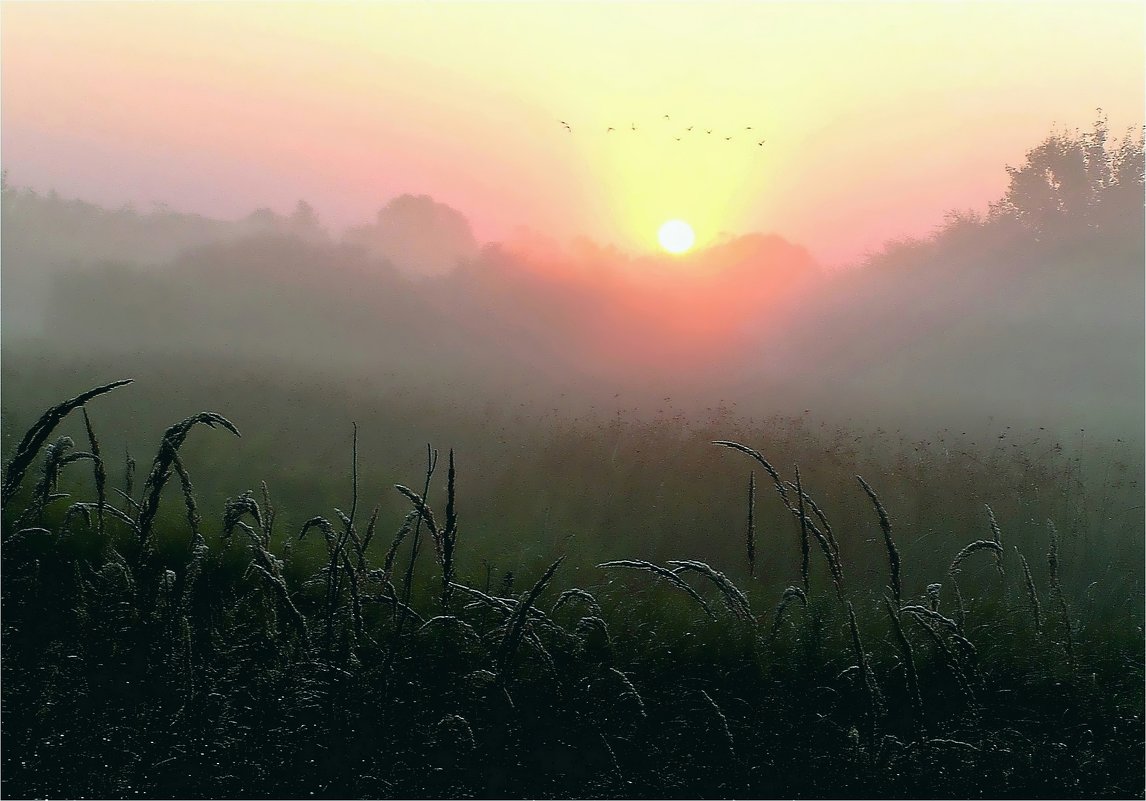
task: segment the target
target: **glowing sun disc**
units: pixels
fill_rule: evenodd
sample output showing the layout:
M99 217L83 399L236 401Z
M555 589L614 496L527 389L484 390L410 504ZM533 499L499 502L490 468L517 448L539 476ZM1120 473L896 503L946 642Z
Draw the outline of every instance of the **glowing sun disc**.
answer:
M674 254L680 254L691 248L695 241L695 235L690 225L683 220L675 219L664 222L658 232L658 239L664 250Z

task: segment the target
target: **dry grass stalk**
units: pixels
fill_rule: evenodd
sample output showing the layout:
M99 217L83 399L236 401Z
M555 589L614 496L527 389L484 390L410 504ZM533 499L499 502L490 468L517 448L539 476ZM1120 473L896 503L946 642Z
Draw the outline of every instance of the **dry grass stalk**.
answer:
M422 496L419 495L404 485L396 484L395 489L405 496L412 502L422 521L426 523L427 527L435 541L436 547L441 547L438 540L439 532L435 518L432 511L425 502Z
M69 451L75 446L70 437L63 436L45 448L45 456L40 478L33 491L31 500L17 521L17 526L21 527L32 521L39 523L42 519L45 508L52 502L66 496L56 493L59 475Z
M962 594L957 582L954 583L956 603L956 608L954 620L960 633L964 631L966 615Z
M559 596L550 613L551 616L555 615L559 609L571 602L578 599L584 601L589 607L591 614L598 617L602 616L602 610L594 595L584 589L578 588L572 588L562 592Z
M348 581L351 597L351 611L355 634L359 640L366 636L364 625L361 596L360 598L358 575L351 564L347 554L344 550L342 553L343 569Z
M136 467L136 462L125 445L124 454L125 459L124 482L124 489L120 494L129 501L131 506L135 509L138 515L139 504L133 499L134 483L134 478Z
M453 583L452 589L461 591L475 599L475 603L468 606L473 607L480 603L502 614L503 618L513 613L516 602L506 600L460 583Z
M366 570L366 552L377 531L377 522L380 511L380 507L375 507L368 522L367 528L357 551L357 562L356 567L359 572Z
M978 653L975 647L962 633L962 628L956 621L926 607L915 605L909 605L901 608L899 612L912 614L919 618L944 626L948 631L952 639L956 641L967 657L972 660L977 659Z
M81 408L89 443L89 448L93 456L93 475L97 497L97 536L102 537L104 528L104 509L106 505L106 471L100 450L100 444L93 427L85 404Z
M613 676L617 678L625 690L625 694L629 696L635 701L640 718L646 718L647 714L644 700L630 679L625 673L611 666L608 670Z
M406 516L390 545L384 557L382 582L388 585L392 579L394 564L398 550L407 535L412 531L418 515L417 511L411 511Z
M827 541L834 556L837 567L841 567L839 547L830 524L825 514L808 493L804 491L803 496L806 503L823 526ZM839 573L842 579L842 568Z
M84 405L87 401L132 382L133 379L124 379L91 389L46 410L37 421L25 434L5 470L3 483L0 487L0 508L5 507L18 488L27 470L41 447L58 424L73 410Z
M456 477L454 452L451 448L448 460L446 522L441 534L442 602L443 608L449 608L449 590L455 574L455 551L457 538L458 522L456 511Z
M1068 659L1073 667L1074 661L1073 634L1069 614L1064 595L1061 590L1059 570L1060 565L1058 552L1059 538L1057 528L1049 518L1047 522L1050 533L1050 540L1047 557L1051 586L1051 592L1057 603L1065 636L1064 646Z
M260 481L260 491L263 503L262 506L262 511L264 542L269 546L273 533L273 527L276 516L276 509L272 504L270 498L269 489L266 481Z
M171 474L173 461L191 429L196 425L201 424L213 428L217 426L224 428L236 436L241 436L238 430L230 421L218 414L209 412L200 412L172 426L164 433L161 444L143 488L143 496L139 517L140 546L145 549L149 543L151 530L158 508L162 491Z
M746 549L750 575L755 576L756 554L756 534L754 514L756 486L755 487L754 471L750 471L750 476L748 492L748 511L746 535Z
M1016 545L1015 551L1019 558L1024 574L1024 579L1033 616L1036 631L1041 633L1042 627L1042 621L1041 608L1035 584L1027 561L1023 555L1019 552Z
M305 522L298 537L300 542L313 527L321 530L328 552L328 561L323 570L326 585L324 594L326 611L325 644L328 655L333 644L334 624L341 595L343 574L342 567L342 559L349 519L343 514L344 529L342 534L336 534L332 522L321 516L316 516ZM250 527L240 522L237 524L250 531Z
M83 517L88 530L92 528L91 507L93 506L89 503L76 503L71 506L67 510L60 525L60 532L66 532L70 531L70 523L77 517ZM23 531L29 531L32 529L23 529Z
M810 548L808 522L799 468L797 464L795 468L798 517L800 526L801 572L802 582L805 593L809 592L809 572Z
M864 690L865 700L867 708L867 735L869 750L874 751L878 715L881 707L880 694L871 671L867 656L863 648L852 602L847 602L847 608L852 642L860 674L860 683Z
M193 543L202 540L199 525L201 519L197 509L197 505L194 496L194 488L188 473L177 454L173 460L173 466L179 478L186 509L186 515L192 534Z
M885 508L874 490L861 476L855 476L871 500L877 512L888 556L892 583L891 587L897 607L901 602L900 557L892 536L892 530L890 520Z
M291 600L289 592L283 579L273 574L263 566L255 562L251 562L247 568L248 572L252 570L265 579L274 592L281 608L287 610L289 618L305 643L310 642L305 619Z
M473 731L468 721L460 715L452 714L444 717L437 723L435 736L441 745L455 748L459 745L464 746L464 751L474 751L477 747Z
M700 694L706 702L713 713L719 730L727 745L731 756L735 759L736 753L734 739L727 718L717 703L705 690L701 690Z
M1001 541L1001 530L990 506L985 504L993 539L998 547L995 551L995 557L996 569L1000 576L1006 577L1002 560L1003 552Z
M439 543L437 530L433 517L424 500L428 494L432 478L436 470L438 459L438 451L427 442L426 451L426 466L423 489L421 496L401 485L396 485L397 489L414 503L417 514L412 532L410 554L406 569L403 583L401 605L397 607L398 613L384 667L384 673L389 673L400 642L410 603L413 586L413 576L421 541L421 527L425 521L437 548Z
M925 726L922 698L920 691L918 676L914 661L912 646L904 631L897 611L891 600L884 597L887 612L892 624L892 629L898 646L902 654L907 681L909 695L918 732L924 732Z
M1001 554L1002 546L997 542L993 540L977 540L970 543L958 552L952 561L948 569L948 575L954 578L960 571L961 565L964 560L972 554L981 550L991 550L996 553L996 559Z
M743 620L749 621L753 619L751 608L747 596L724 574L702 562L694 560L671 560L667 563L674 568L674 572L685 570L692 570L705 576L720 589L728 607L738 617Z
M973 715L977 715L977 699L957 657L945 641L933 622L918 614L911 613L912 617L927 635L932 642L944 663L955 679L967 703L969 709Z
M769 632L768 640L774 639L778 634L783 618L784 613L790 604L795 601L799 601L803 607L807 608L807 596L803 590L798 587L790 586L784 590L780 601L774 613L773 624Z
M370 600L390 606L394 609L395 617L399 614L403 615L418 624L422 624L425 621L417 611L403 603L397 597L397 593L373 595Z
M808 493L801 488L798 495L813 512L825 527L823 532L805 513L802 519L824 554L828 564L838 599L843 603L842 588L842 565L839 553L838 545L832 533L826 517ZM797 484L793 482L787 482L788 487L793 490L797 490ZM793 512L799 516L798 509Z
M506 634L498 650L497 658L499 679L503 686L508 681L509 675L508 669L513 656L517 649L527 625L528 614L539 596L551 580L559 567L566 557L562 556L549 566L527 594L519 601L507 628Z
M600 568L622 568L643 570L651 573L685 592L701 606L709 617L715 620L716 616L707 603L691 586L672 571L650 562L635 560L616 560L596 565Z
M428 620L417 629L416 633L421 634L427 633L440 628L453 629L461 633L464 639L478 645L481 641L480 636L471 624L453 615L439 615Z
M761 464L772 479L777 490L786 508L793 509L784 483L775 469L760 453L749 447L736 442L717 440L713 444L737 450L749 456Z
M333 554L337 543L337 538L332 523L324 517L320 516L316 516L305 521L298 537L300 541L304 539L307 533L312 529L318 529L322 534L327 548L328 556ZM225 534L229 531L225 522ZM241 497L239 501L244 500ZM237 521L237 515L235 519Z

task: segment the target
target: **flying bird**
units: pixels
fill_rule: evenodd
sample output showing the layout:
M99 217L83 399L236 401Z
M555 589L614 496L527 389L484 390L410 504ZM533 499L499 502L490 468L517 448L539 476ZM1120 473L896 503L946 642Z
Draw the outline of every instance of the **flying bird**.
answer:
M681 138L679 137L674 137L675 141L681 141Z
M752 130L752 127L750 126L746 126L745 130Z
M765 142L765 140L762 140L757 143L759 145L757 146L762 146Z
M730 136L726 137L725 136L725 141L729 141L733 138Z
M686 130L690 132L693 128L695 126L689 126Z
M711 134L712 132L712 130L710 129L706 129L706 134Z
M607 127L607 132L611 132L615 130L613 127L609 127L608 129Z
M631 125L631 129L634 131L638 130L634 122Z

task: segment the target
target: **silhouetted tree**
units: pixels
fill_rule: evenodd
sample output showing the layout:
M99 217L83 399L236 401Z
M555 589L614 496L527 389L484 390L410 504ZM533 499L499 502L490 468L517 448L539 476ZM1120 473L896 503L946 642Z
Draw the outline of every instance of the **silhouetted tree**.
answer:
M1069 236L1088 228L1095 229L1124 224L1142 213L1143 145L1141 137L1135 139L1129 132L1120 143L1111 146L1106 118L1100 111L1092 132L1084 134L1074 131L1053 134L1027 153L1025 163L1018 167L1007 167L1010 181L1006 194L992 210L995 215L1012 218L1034 233L1037 239L1053 236Z

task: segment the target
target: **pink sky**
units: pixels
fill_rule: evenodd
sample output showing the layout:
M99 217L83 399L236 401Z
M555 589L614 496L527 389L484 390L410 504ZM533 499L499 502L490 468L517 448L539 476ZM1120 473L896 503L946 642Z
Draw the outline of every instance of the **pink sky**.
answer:
M305 197L335 229L366 220L394 194L423 192L464 212L481 240L501 239L524 225L562 240L581 235L634 250L652 247L659 222L676 216L692 222L702 245L726 233L776 232L805 245L828 264L847 261L895 236L926 233L952 208L984 208L1006 186L1005 164L1015 164L1054 127L1088 127L1102 106L1116 133L1144 122L1143 8L1138 3L717 4L530 4L4 4L0 144L11 182L114 205L165 202L174 208L227 218L267 205L285 211Z

